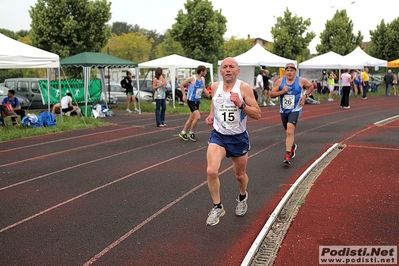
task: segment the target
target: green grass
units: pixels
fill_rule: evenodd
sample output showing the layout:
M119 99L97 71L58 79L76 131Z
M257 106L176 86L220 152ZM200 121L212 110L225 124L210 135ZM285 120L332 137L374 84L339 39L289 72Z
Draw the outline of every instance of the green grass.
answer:
M96 119L92 117L84 117L84 119L77 117L62 116L63 122L61 123L59 114L57 117L57 125L52 127L41 127L37 128L29 127L25 127L21 125L15 126L8 125L0 128L0 142L7 141L29 137L48 134L60 132L70 131L74 130L101 126L109 124L104 122L100 119ZM37 114L39 112L30 110L26 113ZM10 120L7 117L6 120Z

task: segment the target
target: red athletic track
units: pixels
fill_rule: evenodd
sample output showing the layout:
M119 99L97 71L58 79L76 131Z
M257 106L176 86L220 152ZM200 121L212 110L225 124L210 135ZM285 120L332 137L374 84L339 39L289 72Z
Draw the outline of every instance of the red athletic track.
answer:
M397 246L399 242L399 136L399 119L382 126L372 126L350 137L343 142L347 146L331 163L318 178L312 187L305 203L301 207L288 232L279 251L275 265L319 265L319 246Z
M397 134L391 135L389 141L382 142L385 138L375 137L373 123L399 113L398 97L372 97L366 101L359 99L351 99L352 108L348 110L340 109L338 100L305 107L296 132L296 141L300 147L291 167L284 167L281 162L284 154L284 134L277 107L262 107L262 118L258 121L249 119L248 128L252 147L247 171L250 179L249 188L249 211L244 217L235 217L234 212L238 190L231 168L231 160L224 160L221 167L222 201L226 209L226 214L217 226L209 227L204 224L211 205L211 200L206 184L206 164L205 160L206 144L210 129L203 121L207 114L203 114L196 133L199 142L184 142L177 137L188 115L167 115L167 129L156 128L154 114L129 115L122 112L113 117L104 118L114 124L107 127L68 132L0 143L0 261L2 265L81 265L92 263L96 265L239 265L272 211L290 186L310 164L336 142L351 144L341 154L347 153L358 146L377 143L379 147L392 147ZM358 167L371 164L358 162ZM310 205L308 199L304 207Z

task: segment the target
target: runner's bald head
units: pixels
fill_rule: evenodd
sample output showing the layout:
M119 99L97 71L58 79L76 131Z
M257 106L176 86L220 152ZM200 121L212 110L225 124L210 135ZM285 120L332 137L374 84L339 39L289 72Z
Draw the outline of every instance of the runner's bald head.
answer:
M221 66L226 65L233 65L237 67L238 67L238 63L235 59L231 57L228 57L226 58L222 61Z

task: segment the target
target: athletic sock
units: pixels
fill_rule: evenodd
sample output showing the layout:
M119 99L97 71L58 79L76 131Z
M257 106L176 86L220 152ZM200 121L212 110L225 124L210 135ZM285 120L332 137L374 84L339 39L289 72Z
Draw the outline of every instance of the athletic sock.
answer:
M241 201L245 199L246 198L246 194L244 195L239 194L239 201Z
M218 208L222 208L222 204L220 203L216 204L212 204L215 206L214 207Z

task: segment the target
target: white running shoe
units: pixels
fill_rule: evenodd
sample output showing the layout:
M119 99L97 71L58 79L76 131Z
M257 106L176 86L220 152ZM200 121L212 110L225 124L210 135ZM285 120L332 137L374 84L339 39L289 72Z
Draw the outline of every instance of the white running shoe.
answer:
M209 213L208 216L206 223L208 225L213 226L219 223L219 218L226 214L222 204L222 208L217 208L215 205Z
M237 205L235 212L237 216L244 216L246 214L247 210L247 206L248 192L246 192L246 198L241 201L240 202L238 198L237 200L238 204Z
M127 109L125 110L129 113L131 113L133 112L129 109Z

